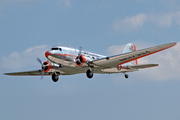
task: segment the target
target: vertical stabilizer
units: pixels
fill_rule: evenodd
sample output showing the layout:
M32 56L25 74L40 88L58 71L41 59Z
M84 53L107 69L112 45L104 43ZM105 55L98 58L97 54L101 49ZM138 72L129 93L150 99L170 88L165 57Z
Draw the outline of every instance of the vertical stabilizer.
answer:
M136 51L136 45L132 44L133 43L128 43L125 47L123 53L127 53ZM124 65L137 65L138 64L138 60L137 59L135 60L127 63Z

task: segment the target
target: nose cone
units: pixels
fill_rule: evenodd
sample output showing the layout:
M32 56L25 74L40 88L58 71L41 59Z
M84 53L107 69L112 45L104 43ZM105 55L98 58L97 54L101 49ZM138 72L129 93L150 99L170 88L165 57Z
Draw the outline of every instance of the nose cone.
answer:
M51 53L48 51L47 52L46 50L45 55L47 59L48 57Z

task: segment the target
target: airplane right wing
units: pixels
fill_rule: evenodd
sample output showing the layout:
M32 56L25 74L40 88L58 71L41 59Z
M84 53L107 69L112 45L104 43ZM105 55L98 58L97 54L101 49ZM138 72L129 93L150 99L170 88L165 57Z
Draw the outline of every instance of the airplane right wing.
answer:
M150 55L164 50L174 46L175 45L177 44L175 43L167 43L169 44L165 44L149 48L136 51L123 54L119 54L119 55L112 56L97 60L93 61L90 63L89 64L103 69L108 68L112 68L117 67L134 60ZM145 66L140 65L139 67L149 67L145 65Z

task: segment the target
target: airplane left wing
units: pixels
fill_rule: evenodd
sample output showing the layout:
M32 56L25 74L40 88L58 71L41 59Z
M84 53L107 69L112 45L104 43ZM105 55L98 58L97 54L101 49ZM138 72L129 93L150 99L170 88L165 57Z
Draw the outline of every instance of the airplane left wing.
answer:
M65 67L58 69L59 68L49 70L48 72L44 72L44 76L49 76L53 74L54 73L58 73L58 75L70 75L82 73L84 72L84 69L80 69L69 67ZM4 73L4 75L19 76L40 76L42 75L42 71L40 68L39 70L35 70L29 71L18 72Z
M123 54L119 54L119 55L112 56L97 60L91 62L90 64L93 65L97 66L101 68L109 68L121 66L122 64L127 63L134 60L150 55L164 50L174 46L175 45L177 44L175 43L167 43L169 44L165 44L149 48L136 51Z
M32 70L34 71L29 71L19 72L5 73L3 74L5 75L18 76L41 76L42 75L42 71L40 70ZM50 75L50 74L45 72L44 74L45 76Z

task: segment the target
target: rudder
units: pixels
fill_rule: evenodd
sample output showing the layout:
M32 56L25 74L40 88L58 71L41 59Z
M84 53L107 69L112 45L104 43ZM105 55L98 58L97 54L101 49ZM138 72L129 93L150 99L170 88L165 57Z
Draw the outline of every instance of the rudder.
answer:
M128 43L125 47L123 51L123 53L127 53L136 51L136 45L132 44L133 43ZM126 63L126 65L137 65L138 64L138 60L136 58L136 60Z

